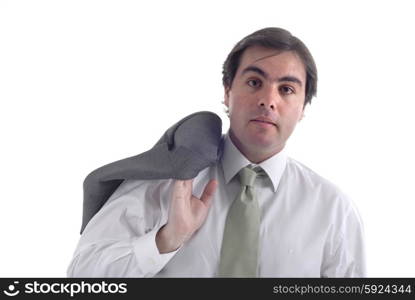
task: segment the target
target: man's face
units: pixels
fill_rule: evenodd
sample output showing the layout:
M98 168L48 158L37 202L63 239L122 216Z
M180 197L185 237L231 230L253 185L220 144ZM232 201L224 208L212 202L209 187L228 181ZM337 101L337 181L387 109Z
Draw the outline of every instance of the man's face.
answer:
M225 105L229 108L230 126L230 137L237 147L249 160L258 163L281 151L296 125L303 115L303 109L305 97L306 71L303 64L294 52L281 51L255 46L246 49L242 55L238 69L230 88L225 89Z

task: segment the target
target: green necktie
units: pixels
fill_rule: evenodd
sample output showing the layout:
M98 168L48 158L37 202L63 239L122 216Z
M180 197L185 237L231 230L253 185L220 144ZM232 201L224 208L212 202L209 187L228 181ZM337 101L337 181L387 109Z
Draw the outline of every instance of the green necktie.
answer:
M258 263L259 230L260 222L260 212L259 205L254 192L254 183L257 175L265 175L264 171L259 167L254 168L247 166L238 173L241 186L241 190L232 204L228 213L223 238L218 274L221 277L257 277Z

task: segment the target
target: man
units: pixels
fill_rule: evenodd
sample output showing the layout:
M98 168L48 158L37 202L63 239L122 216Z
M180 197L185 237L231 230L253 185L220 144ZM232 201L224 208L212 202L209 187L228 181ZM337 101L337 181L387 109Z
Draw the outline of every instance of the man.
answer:
M224 64L223 77L225 99L231 126L225 137L223 155L218 163L201 171L193 180L125 180L95 217L90 221L82 235L68 271L68 276L83 277L192 277L361 277L365 275L365 262L362 224L358 213L349 199L335 186L300 163L288 157L284 151L286 142L303 116L305 107L316 93L317 71L312 57L305 45L287 31L279 28L264 28L242 39L232 50ZM252 175L249 183L243 183L246 173ZM240 208L241 202L250 205L250 209ZM243 219L251 213L255 216Z

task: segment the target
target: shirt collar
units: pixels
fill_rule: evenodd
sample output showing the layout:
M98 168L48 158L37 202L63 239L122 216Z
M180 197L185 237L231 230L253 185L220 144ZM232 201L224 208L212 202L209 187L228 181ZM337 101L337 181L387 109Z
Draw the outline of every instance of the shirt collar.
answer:
M258 165L266 172L272 183L274 192L276 192L281 178L286 166L287 158L284 150L283 150L266 160L258 164L255 164L249 161L239 150L232 141L229 136L229 130L225 135L223 155L221 159L222 166L225 180L226 184L244 167L250 164L255 166Z

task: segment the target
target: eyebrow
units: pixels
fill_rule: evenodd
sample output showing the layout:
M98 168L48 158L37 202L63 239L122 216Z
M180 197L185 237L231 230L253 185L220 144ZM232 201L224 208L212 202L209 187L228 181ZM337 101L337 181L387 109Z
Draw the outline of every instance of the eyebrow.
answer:
M253 72L258 74L267 79L269 78L269 76L265 71L258 67L254 66L248 66L242 71L242 75L248 72ZM302 81L296 77L294 76L283 76L283 77L277 79L278 82L284 82L288 81L289 82L293 82L299 84L301 87L302 85Z

